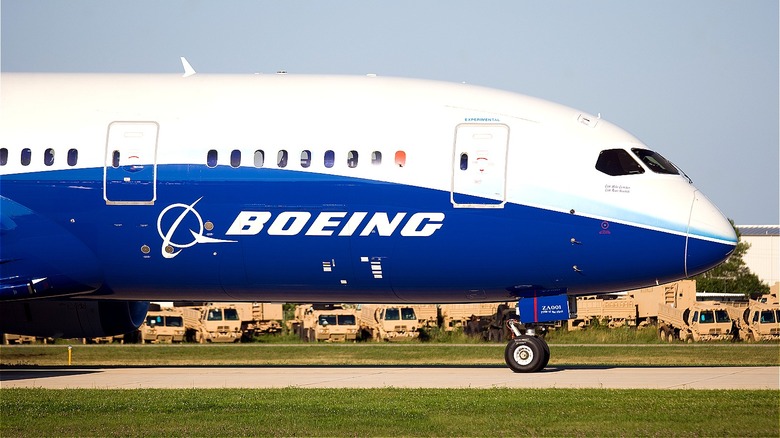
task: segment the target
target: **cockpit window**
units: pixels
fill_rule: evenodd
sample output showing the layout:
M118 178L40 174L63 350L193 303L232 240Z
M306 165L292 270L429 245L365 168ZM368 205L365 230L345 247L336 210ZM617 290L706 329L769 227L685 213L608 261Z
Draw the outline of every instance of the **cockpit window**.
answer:
M642 161L649 169L656 173L663 174L669 174L678 175L679 173L678 169L669 161L659 154L650 150L637 148L632 148L632 150Z
M608 175L613 176L636 174L644 173L644 169L639 164L625 149L611 149L600 152L596 165L596 169Z

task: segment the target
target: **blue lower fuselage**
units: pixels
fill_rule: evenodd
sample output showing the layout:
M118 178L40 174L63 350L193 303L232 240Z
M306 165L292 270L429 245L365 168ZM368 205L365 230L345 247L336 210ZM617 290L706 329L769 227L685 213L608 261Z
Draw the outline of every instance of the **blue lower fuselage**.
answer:
M0 195L26 206L33 214L9 214L7 219L21 223L44 218L60 227L67 236L28 240L31 232L9 233L5 224L4 249L12 245L26 246L30 257L40 257L40 263L26 263L30 278L36 277L35 266L73 258L71 267L48 266L67 276L87 276L73 282L97 287L93 294L99 298L141 300L223 300L321 302L454 302L510 300L531 289L565 289L574 294L626 290L685 278L685 260L689 253L728 254L734 246L692 238L684 234L619 223L613 218L594 218L507 202L502 208L453 208L450 192L370 180L284 170L220 167L212 169L202 165L166 165L157 167L155 201L150 205L106 205L102 168L3 176ZM112 189L110 197L144 197L150 188L142 185ZM226 234L240 216L249 221L241 233ZM369 223L378 213L381 225L372 228Z

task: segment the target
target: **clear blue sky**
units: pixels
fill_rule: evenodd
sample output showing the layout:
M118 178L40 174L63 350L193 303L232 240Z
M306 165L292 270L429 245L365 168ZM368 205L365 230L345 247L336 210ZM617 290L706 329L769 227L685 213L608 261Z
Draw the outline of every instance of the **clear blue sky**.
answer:
M777 0L671 0L639 1L614 0L424 1L125 1L1 0L0 71L79 72L180 72L179 56L186 56L200 73L270 73L282 69L295 73L379 74L472 83L525 93L598 114L626 129L682 167L726 215L740 224L779 224L779 44Z

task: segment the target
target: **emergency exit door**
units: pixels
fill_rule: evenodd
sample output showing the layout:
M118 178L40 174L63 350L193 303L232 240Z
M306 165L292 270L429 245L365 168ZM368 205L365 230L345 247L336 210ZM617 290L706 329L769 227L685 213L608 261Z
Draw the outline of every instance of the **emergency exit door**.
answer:
M451 200L454 207L459 208L502 208L506 199L506 172L507 148L509 136L509 126L502 124L461 124L456 127L453 158Z
M119 121L109 124L107 136L104 171L104 198L107 204L114 205L152 205L156 199L156 150L159 126L156 122L130 122Z

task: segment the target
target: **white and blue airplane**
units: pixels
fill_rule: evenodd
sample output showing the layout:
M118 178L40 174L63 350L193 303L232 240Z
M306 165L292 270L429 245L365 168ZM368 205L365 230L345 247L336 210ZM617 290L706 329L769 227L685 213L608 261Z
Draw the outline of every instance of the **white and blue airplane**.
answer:
M678 167L623 130L594 115L532 97L470 85L397 78L288 75L189 75L61 74L1 74L0 87L0 331L41 336L92 337L126 333L142 323L150 300L450 303L519 300L521 311L505 356L513 371L536 371L546 366L550 349L533 333L533 323L568 318L568 296L626 290L691 277L724 261L738 242L731 224Z

